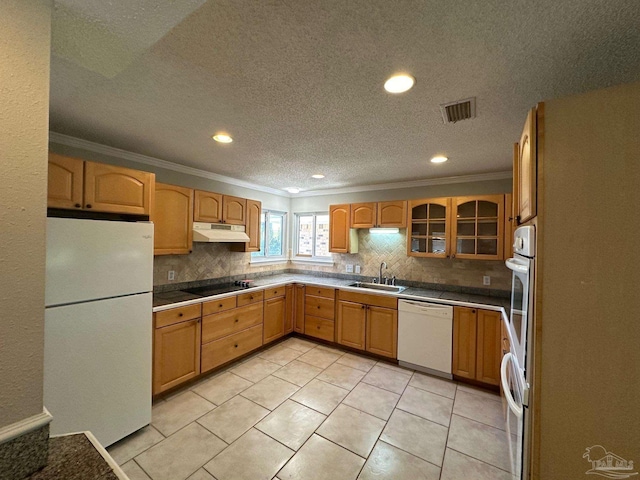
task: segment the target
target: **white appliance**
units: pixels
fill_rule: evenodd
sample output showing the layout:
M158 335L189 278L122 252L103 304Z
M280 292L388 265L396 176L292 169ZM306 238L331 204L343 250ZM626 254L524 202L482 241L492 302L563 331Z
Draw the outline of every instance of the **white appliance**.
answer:
M248 242L251 240L245 232L245 225L216 224L195 222L193 224L193 242Z
M532 316L535 255L535 226L522 226L514 231L514 257L506 260L506 266L513 272L512 279L511 305L508 318L508 331L510 343L510 351L504 355L501 366L501 383L508 406L507 431L512 467L512 472L517 479L526 479L528 474L528 441L530 425L530 419L528 415L529 401L529 387L532 382L528 374L531 370L532 354L532 326L530 320Z
M453 306L409 300L398 300L398 359L400 365L447 378L452 378L452 338Z
M151 419L152 320L153 224L141 223L59 218L47 218L46 280L45 297L44 399L45 407L52 413L51 434L59 434L90 430L103 445L107 446L150 423Z

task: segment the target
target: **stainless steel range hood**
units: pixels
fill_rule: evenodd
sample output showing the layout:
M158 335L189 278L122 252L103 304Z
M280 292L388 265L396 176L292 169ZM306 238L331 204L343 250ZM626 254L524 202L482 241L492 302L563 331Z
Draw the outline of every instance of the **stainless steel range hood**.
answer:
M249 242L249 238L245 231L245 226L237 225L213 224L207 223L193 222L193 242L217 242L221 243L228 242L237 242L244 243Z

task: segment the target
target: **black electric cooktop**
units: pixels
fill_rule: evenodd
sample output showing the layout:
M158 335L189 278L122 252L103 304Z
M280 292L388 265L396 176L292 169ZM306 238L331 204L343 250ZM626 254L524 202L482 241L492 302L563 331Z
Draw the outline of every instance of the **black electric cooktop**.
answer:
M200 296L205 297L227 293L233 292L246 289L249 286L237 285L234 283L223 284L213 285L182 290L182 291L196 295Z

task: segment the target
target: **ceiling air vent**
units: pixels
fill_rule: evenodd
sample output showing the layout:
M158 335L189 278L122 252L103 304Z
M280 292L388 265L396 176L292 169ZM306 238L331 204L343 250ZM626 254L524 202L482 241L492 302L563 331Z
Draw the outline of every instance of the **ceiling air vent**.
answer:
M443 118L445 124L458 122L463 120L475 118L476 116L476 99L474 97L439 105L440 106Z

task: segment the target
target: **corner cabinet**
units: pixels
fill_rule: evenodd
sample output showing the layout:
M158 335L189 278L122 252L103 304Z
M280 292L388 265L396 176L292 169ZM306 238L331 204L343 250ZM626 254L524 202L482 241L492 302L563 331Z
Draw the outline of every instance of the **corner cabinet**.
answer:
M150 215L155 183L155 174L111 165L86 161L49 152L48 171L48 208L55 208L138 215Z
M329 210L330 219L329 220L329 251L335 253L358 253L358 240L356 230L351 228L351 204L342 204L340 205L330 205Z
M454 307L453 344L452 373L456 376L496 386L500 385L500 364L502 356L502 336L501 327L502 321L500 312L464 307Z
M154 225L154 255L181 254L187 254L191 252L192 248L193 203L194 193L192 189L167 184L157 183L155 189L155 203L151 218Z

